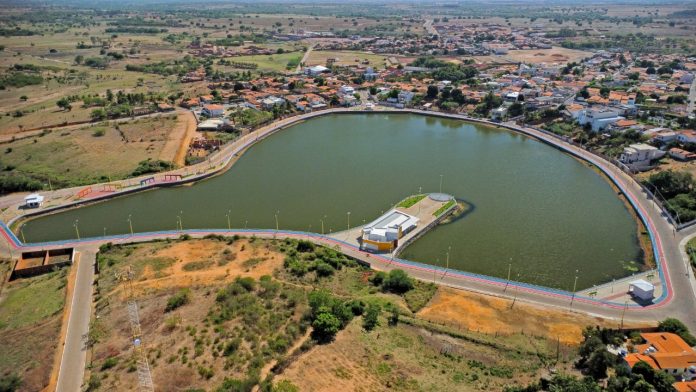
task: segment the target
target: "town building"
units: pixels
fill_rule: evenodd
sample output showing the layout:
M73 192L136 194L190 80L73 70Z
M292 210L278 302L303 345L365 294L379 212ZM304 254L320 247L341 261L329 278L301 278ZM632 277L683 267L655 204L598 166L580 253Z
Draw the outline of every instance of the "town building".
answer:
M675 377L675 379L682 381L687 381L696 380L696 351L692 348L679 336L673 333L661 332L656 333L642 333L641 336L647 343L634 346L636 353L629 353L624 358L624 362L630 369L637 363L642 361L646 363L655 370L663 371Z
M585 109L580 112L578 116L578 123L581 125L590 124L592 132L598 132L604 129L611 124L623 119L625 118L618 115L617 111L605 108L600 109Z
M376 252L393 251L398 245L398 240L417 226L419 222L418 218L397 210L392 209L372 222L362 228L361 249Z
M632 144L625 148L619 157L619 161L635 169L644 169L650 167L652 162L664 156L666 153L653 146L642 143L638 143L636 144Z
M216 104L208 104L203 106L202 115L212 118L216 117L220 117L224 115L224 109L222 105Z

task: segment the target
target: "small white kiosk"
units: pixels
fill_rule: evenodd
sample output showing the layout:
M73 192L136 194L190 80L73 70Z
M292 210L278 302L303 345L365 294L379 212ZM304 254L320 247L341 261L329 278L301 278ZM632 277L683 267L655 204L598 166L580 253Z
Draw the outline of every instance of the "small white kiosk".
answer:
M644 301L651 301L654 297L654 285L644 280L640 279L639 280L633 281L629 283L629 294L630 294L637 299Z
M44 201L44 197L38 194L30 194L24 198L25 206L25 208L37 208L41 207Z

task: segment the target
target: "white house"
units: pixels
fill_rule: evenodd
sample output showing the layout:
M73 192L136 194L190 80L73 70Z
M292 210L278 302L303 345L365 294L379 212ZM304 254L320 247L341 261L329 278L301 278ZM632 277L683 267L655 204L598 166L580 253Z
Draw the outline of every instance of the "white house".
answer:
M38 194L30 194L24 198L25 208L38 208L42 206L44 201L44 197Z
M353 87L346 85L344 85L339 88L339 93L342 95L352 95L355 93L355 89Z
M260 101L264 109L270 110L274 107L282 105L285 101L283 98L273 96L270 96Z
M329 68L319 65L315 65L317 66L308 67L304 69L305 74L312 76L317 76L323 73L329 72Z
M696 143L696 131L688 130L682 130L677 133L677 140L682 143Z
M400 91L398 95L398 101L405 104L410 103L413 98L416 94L410 91Z
M636 167L637 168L649 167L651 162L662 157L666 154L665 152L647 144L639 143L637 144L632 144L625 148L619 157L619 161L627 165Z
M578 116L578 123L581 125L590 124L593 132L598 132L604 129L609 125L625 118L618 115L617 111L605 108L601 109L585 109L580 112Z
M654 285L642 279L638 279L640 280L633 281L629 283L629 294L635 298L644 301L651 301L654 297Z

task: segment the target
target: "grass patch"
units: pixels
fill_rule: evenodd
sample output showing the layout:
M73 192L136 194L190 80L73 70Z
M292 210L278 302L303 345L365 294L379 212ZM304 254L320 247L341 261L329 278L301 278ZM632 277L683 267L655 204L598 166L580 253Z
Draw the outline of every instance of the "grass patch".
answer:
M202 270L210 267L214 264L213 261L207 260L209 261L197 261L189 262L183 265L182 269L189 272L194 271Z
M414 288L404 294L404 299L411 312L416 313L426 305L437 291L437 286L433 283L429 283L418 281L414 281Z
M441 215L450 208L456 204L456 200L452 199L432 214L436 217L438 217Z
M16 281L6 287L6 296L0 305L0 330L7 329L12 329L34 324L60 312L63 308L65 300L65 291L66 279L68 268L40 276Z
M409 208L417 203L427 196L424 194L419 194L421 195L416 195L410 196L403 200L399 203L398 202L397 207L405 208Z

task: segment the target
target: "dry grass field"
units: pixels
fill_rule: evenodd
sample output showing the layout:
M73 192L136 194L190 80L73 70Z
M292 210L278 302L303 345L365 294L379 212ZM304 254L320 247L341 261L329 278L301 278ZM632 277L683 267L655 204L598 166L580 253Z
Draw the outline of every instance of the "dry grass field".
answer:
M139 119L123 123L100 123L75 129L57 130L48 133L3 144L0 159L5 170L9 167L15 172L23 173L36 178L52 179L54 186L65 185L79 185L125 178L137 167L139 162L149 159L173 161L183 134L180 129L186 125L181 125L175 114L155 117Z
M385 68L387 56L363 52L345 51L321 51L315 50L310 53L309 57L305 62L307 66L320 65L326 65L328 59L338 59L333 63L340 66L357 65L370 66L379 69Z
M304 391L361 391L414 390L473 391L501 390L504 385L521 384L537 379L549 365L570 372L575 351L572 346L579 341L582 325L602 324L597 320L559 312L552 312L516 304L514 315L525 317L525 335L514 329L505 330L500 326L512 322L513 312L505 312L502 300L440 288L430 302L435 289L421 283L405 296L380 292L367 281L372 272L358 267L344 267L329 277L307 276L298 279L284 265L288 241L211 238L202 240L166 241L114 247L101 253L97 305L99 339L91 359L91 381L101 386L95 390L134 389L137 385L125 298L132 294L138 300L143 340L156 388L166 390L193 388L213 389L228 379L244 380L250 370L260 381L271 375L275 384L288 382ZM401 314L397 325L390 325L387 319L390 313L383 310L377 327L368 333L362 328L361 317L357 317L328 344L318 344L309 338L310 327L302 321L307 308L306 293L320 288L326 289L337 297L381 305L383 309L395 307ZM272 287L277 296L257 292L252 295L266 304L249 303L228 321L219 321L220 294L239 284L240 277L257 286ZM116 281L115 273L129 269L133 275L132 289ZM168 302L184 292L188 301L168 312ZM491 324L491 328L483 329L470 318ZM237 295L239 304L258 300ZM277 330L267 330L274 323L281 323ZM279 347L279 335L285 339Z
M41 276L16 280L5 285L0 292L0 346L2 350L0 357L0 376L15 375L22 379L21 391L40 391L49 383L60 332L63 308L65 301L67 268ZM6 260L2 265L7 265Z

